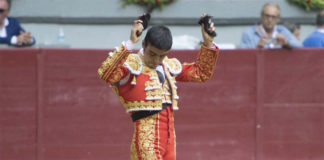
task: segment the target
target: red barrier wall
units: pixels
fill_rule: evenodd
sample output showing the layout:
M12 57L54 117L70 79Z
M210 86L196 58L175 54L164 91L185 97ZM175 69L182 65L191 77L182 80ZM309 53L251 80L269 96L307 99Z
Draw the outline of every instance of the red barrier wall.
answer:
M0 160L16 160L20 159L33 160L36 158L37 146L37 136L36 132L37 126L37 72L37 53L40 51L33 49L29 49L25 50L0 50Z
M177 139L177 158L189 160L318 160L324 159L324 85L324 50L316 49L300 49L291 51L281 50L222 50L213 78L206 83L201 84L191 83L178 83L180 99L180 111L175 112ZM49 49L0 49L0 160L98 160L109 159L120 160L129 159L130 142L133 128L131 120L108 85L101 81L97 75L97 69L106 56L107 50ZM197 51L172 51L171 56L177 57L182 61L194 61Z

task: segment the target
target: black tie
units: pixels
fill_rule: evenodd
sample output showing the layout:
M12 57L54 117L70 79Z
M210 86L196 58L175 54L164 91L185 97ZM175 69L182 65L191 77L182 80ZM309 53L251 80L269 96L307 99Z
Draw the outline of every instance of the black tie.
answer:
M164 75L160 72L161 71L156 70L160 81L162 84L164 83L165 79Z

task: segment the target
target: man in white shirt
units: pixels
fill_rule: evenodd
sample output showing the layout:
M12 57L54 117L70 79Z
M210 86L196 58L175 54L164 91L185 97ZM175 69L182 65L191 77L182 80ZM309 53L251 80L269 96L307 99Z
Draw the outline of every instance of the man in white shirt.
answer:
M30 32L25 32L25 31L21 26L18 20L14 18L8 16L10 10L11 4L11 0L0 0L0 44L7 44L13 46L30 46L35 44L35 38L33 37L32 36Z

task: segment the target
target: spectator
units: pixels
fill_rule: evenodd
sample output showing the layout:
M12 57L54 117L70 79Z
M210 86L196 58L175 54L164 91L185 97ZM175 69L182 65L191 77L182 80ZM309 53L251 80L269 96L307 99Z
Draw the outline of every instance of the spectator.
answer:
M296 37L299 41L300 39L300 24L288 22L284 22L284 23L283 25Z
M279 25L277 25L280 20L280 9L278 5L273 3L268 3L263 6L263 8L261 12L261 24L258 24L249 28L243 33L240 46L242 48L284 48L301 47L302 45L301 44L296 38L288 29L283 26Z
M11 0L0 0L0 44L6 44L14 46L30 46L34 44L35 44L35 38L33 38L30 32L25 32L23 28L20 25L19 21L16 19L8 16L10 10L11 4Z
M310 35L304 40L303 45L305 47L312 47L317 48L324 47L324 10L321 10L318 14L316 20L317 28L318 26L317 30Z

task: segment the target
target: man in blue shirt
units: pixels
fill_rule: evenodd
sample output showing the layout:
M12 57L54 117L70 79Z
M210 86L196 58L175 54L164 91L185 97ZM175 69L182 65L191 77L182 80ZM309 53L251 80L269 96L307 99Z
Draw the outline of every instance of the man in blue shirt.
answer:
M318 27L317 30L310 35L304 40L303 45L304 47L308 47L317 48L324 47L324 10L321 10L318 14L316 19L316 23Z
M300 47L303 45L296 38L288 29L281 25L277 25L280 19L280 9L278 5L273 3L268 3L263 6L261 13L261 23L256 25L249 28L243 33L240 46L242 48L289 48Z
M35 44L35 38L33 38L30 32L25 32L23 28L21 27L19 22L17 19L9 17L8 16L10 9L11 4L11 0L0 0L0 44L6 44L14 46L30 46L34 44Z

